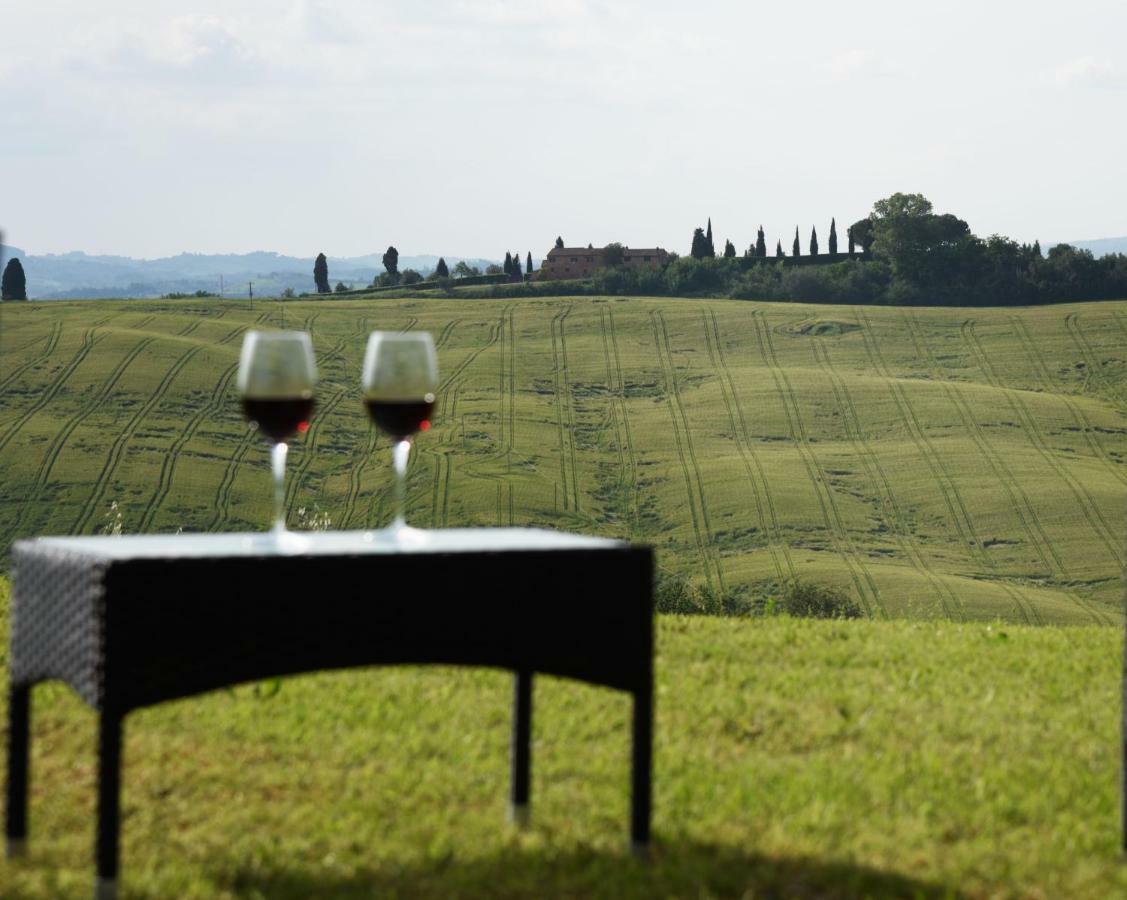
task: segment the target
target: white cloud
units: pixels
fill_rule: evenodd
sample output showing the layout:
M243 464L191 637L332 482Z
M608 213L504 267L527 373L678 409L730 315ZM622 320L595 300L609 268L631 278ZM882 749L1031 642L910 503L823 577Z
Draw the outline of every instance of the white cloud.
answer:
M1051 74L1051 81L1061 87L1084 86L1112 86L1119 81L1115 66L1109 61L1089 56L1084 56L1069 61L1056 67Z

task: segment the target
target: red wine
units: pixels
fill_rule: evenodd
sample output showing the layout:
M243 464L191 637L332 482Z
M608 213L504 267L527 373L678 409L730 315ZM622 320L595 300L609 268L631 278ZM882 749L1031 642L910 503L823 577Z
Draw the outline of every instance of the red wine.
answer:
M370 417L377 427L397 441L406 439L420 430L427 430L430 426L430 419L435 405L435 401L415 400L408 401L369 399L365 403Z
M306 431L315 402L313 397L256 398L244 397L243 402L244 413L247 419L256 423L259 429L266 437L275 442L285 441L296 433Z

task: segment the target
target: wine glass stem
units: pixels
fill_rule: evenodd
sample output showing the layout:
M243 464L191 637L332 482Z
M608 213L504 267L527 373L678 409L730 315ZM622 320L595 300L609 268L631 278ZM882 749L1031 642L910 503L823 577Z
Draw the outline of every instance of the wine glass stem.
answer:
M285 493L284 480L288 446L286 442L276 442L271 449L271 457L274 486L274 515L273 532L278 533L285 532Z
M407 467L411 444L410 440L402 440L395 443L393 450L393 459L396 482L396 516L392 526L396 529L405 528L406 477Z

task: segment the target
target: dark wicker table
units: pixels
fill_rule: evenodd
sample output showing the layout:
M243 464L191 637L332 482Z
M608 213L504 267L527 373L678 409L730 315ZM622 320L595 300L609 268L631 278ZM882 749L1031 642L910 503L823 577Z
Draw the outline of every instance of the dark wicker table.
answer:
M435 663L502 667L515 672L510 815L519 822L528 816L533 672L563 676L633 694L632 843L642 849L649 841L653 697L652 550L615 541L530 529L433 530L407 547L376 532L309 533L297 552L280 553L268 535L225 535L44 538L14 546L6 829L9 856L26 848L31 685L50 678L66 681L99 715L96 894L113 896L118 872L120 774L123 719L131 710L255 679L319 670L372 665Z

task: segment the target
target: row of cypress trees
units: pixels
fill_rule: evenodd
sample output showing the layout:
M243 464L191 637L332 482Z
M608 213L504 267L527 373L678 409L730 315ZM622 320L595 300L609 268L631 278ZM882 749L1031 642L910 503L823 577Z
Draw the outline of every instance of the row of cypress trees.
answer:
M694 230L690 253L693 258L699 259L717 256L714 243L711 222L709 217L706 230L698 227ZM751 258L767 258L767 251L764 227L759 226L756 240L742 255ZM836 256L838 252L838 239L835 218L831 218L827 249L829 255ZM812 229L809 244L809 256L819 256L820 248L815 225ZM799 229L797 225L790 255L797 257L802 255ZM736 249L730 240L726 240L723 255L724 259L736 257ZM848 252L850 256L855 255L855 244L851 228L848 232ZM775 251L775 258L785 257L781 241L778 239Z

